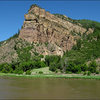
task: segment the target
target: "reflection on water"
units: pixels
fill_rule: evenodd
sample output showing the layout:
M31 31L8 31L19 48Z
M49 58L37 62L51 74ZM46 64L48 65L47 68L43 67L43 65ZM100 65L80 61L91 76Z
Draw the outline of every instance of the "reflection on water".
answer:
M100 99L100 80L82 80L72 79L56 78L14 78L0 77L0 99L5 99L3 98L12 99L14 98L19 99L30 99L34 98L38 99L42 98L41 99L45 98L46 99L55 99L59 98L64 99L64 98L69 99Z

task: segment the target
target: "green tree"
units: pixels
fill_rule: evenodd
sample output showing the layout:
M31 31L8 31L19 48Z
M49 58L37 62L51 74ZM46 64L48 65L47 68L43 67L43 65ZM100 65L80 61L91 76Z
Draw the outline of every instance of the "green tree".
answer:
M88 70L92 73L95 73L96 71L97 65L95 61L92 61L89 65L89 66Z
M12 73L13 71L13 70L9 64L4 64L1 72L6 73Z
M80 67L82 71L87 71L88 69L87 65L85 64L81 64Z
M49 71L50 70L54 72L57 70L56 63L51 63L49 67Z
M91 74L91 72L89 70L87 74L89 77Z

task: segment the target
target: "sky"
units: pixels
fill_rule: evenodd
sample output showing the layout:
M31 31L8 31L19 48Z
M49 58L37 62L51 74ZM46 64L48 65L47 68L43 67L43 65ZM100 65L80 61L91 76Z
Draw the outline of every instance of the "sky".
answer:
M81 0L83 1L76 0L78 1L70 0L72 1L64 0L46 0L30 1L26 0L20 1L15 1L17 0L13 1L12 0L10 1L9 1L5 0L7 1L0 0L0 41L6 40L7 39L14 35L14 34L18 32L18 29L21 29L21 27L23 24L24 20L24 16L28 11L28 10L32 4L36 4L40 6L40 7L46 9L44 10L48 11L53 14L56 13L63 14L73 19L87 19L96 21L100 22L100 1L90 0L92 1Z

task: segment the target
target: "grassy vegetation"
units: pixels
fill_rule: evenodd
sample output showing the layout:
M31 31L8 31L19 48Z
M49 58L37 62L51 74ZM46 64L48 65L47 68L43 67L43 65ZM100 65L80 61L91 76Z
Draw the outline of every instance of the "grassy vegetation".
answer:
M54 74L45 75L43 74L31 75L27 75L19 74L21 75L17 74L11 74L7 73L9 74L5 73L0 73L0 76L13 77L19 77L32 78L60 78L73 79L93 79L100 80L100 75L92 75L88 76L84 75L79 74L81 75L77 74L58 74L60 75Z
M53 74L53 72L49 70L49 67L45 67L43 68L34 69L30 72L33 74L41 74L39 73L44 74Z

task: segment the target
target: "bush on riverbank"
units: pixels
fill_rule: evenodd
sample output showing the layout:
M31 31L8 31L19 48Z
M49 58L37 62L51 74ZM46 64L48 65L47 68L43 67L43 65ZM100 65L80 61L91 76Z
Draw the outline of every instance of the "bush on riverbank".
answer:
M29 70L27 70L26 73L26 75L31 75L31 71Z
M20 62L9 64L5 63L0 65L0 72L5 73L9 73L22 74L25 72L28 74L29 74L29 71L35 68L41 68L46 67L46 63L45 65L44 61L43 61L37 60L39 61L30 61L24 62Z
M79 74L83 72L90 71L92 73L97 73L98 75L99 71L97 70L97 66L98 66L95 61L91 61L89 65L88 63L88 65L84 63L82 64L78 64L74 62L68 61L66 58L66 56L63 56L62 58L59 56L53 55L51 56L47 56L45 57L45 61L41 61L41 60L37 58L39 57L32 59L34 60L30 60L26 62L22 61L24 62L16 62L16 63L14 62L10 64L5 63L0 65L0 72L4 73L8 73L23 74L25 72L27 73L25 74L30 74L30 72L29 71L33 69L47 67L49 67L49 70L54 72L56 73L59 69L59 72L64 73L75 73Z
M80 74L78 73L84 72L84 75L86 71L90 71L88 72L93 73L99 74L99 71L97 69L97 65L95 61L93 61L89 64L88 65L84 64L80 64L76 65L76 64L71 62L66 64L64 63L63 65L61 62L61 58L58 57L57 60L55 56L53 60L49 56L49 60L45 61L46 62L42 61L36 61L38 62L34 61L30 61L26 62L18 63L6 64L8 63L2 64L0 66L0 72L4 73L8 73L23 74L25 72L27 73L25 74L30 74L30 70L37 68L44 68L42 67L47 66L47 62L49 66L49 70L50 70L56 73L56 72L59 68L59 71L68 73L75 73ZM63 71L64 70L66 71Z
M43 74L43 72L41 71L39 71L39 74Z
M98 73L100 71L97 71L97 63L94 61L93 61L88 65L84 64L76 65L73 63L69 63L67 68L66 69L67 72L78 73L82 72L86 72L87 71L91 73L96 73L97 72ZM86 73L84 73L84 74L85 74Z

